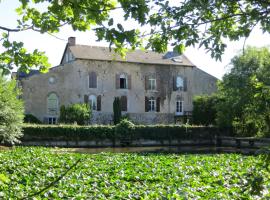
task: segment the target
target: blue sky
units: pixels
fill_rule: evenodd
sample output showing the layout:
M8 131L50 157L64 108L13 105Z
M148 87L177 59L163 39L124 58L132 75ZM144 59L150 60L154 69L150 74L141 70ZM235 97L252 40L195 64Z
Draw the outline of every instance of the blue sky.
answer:
M71 28L67 26L62 28L60 32L56 36L64 40L60 40L47 34L40 34L36 32L31 31L27 31L19 33L11 33L11 39L20 41L24 42L25 45L28 50L32 50L36 48L42 51L45 51L49 59L50 63L54 66L58 65L62 56L68 37L75 36L78 44L92 45L103 46L108 46L108 44L104 42L96 42L96 38L93 32L90 31L86 32L74 32ZM187 48L184 53L196 66L205 71L219 78L229 69L229 64L232 57L242 50L244 42L244 38L237 42L227 42L228 47L225 53L222 58L222 62L217 62L211 58L210 54L207 54L204 49L192 48ZM15 8L19 6L17 0L2 0L0 4L0 26L6 26L11 28L15 28L17 16L15 12ZM262 34L259 28L255 28L246 42L246 45L257 46L257 47L266 46L270 46L270 34ZM132 26L134 22L123 22L128 26ZM1 46L0 51L1 53Z

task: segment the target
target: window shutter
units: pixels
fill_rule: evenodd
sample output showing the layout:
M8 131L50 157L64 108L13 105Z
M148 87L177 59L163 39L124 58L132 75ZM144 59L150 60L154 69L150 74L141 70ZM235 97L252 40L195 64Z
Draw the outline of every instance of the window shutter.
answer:
M89 99L88 95L84 95L84 103L88 104L89 100Z
M116 74L116 84L115 82L116 86L116 89L119 89L120 87L120 75L118 74Z
M127 97L125 96L121 96L121 111L127 111Z
M145 76L145 90L148 90L148 76Z
M95 72L92 72L93 86L93 88L97 88L97 76Z
M156 111L159 112L160 112L160 98L159 96L156 100Z
M101 111L101 95L98 95L97 100L97 111Z
M131 89L131 75L128 75L128 89Z
M187 77L185 77L184 80L184 91L187 91Z
M150 111L148 109L148 97L145 97L145 112L146 112Z
M173 76L173 91L176 91L177 89L176 81L177 81L175 76Z
M156 77L156 90L158 90L159 92L161 85L161 79L158 77Z

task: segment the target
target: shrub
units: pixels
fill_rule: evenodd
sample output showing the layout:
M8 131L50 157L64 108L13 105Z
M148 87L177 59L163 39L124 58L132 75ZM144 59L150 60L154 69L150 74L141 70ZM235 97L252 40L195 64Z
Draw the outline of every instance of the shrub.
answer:
M217 112L216 105L218 101L218 97L214 95L210 96L205 95L203 96L196 96L193 101L193 111L192 115L193 119L193 123L199 125L207 125L205 126L211 125L215 125L216 123Z
M115 127L115 136L119 136L124 138L128 138L130 137L135 125L130 121L126 119L124 119L119 122L121 123L118 123Z
M120 122L117 126L104 125L100 126L89 126L67 125L24 125L24 136L23 140L37 141L44 140L51 140L55 141L60 140L76 141L89 140L97 140L108 139L113 141L116 139L128 138L135 139L160 140L167 139L165 140L180 139L198 139L202 138L206 139L213 138L217 135L229 135L231 130L224 129L224 130L213 127L198 127L190 126L190 127L171 125L135 125L128 121L126 120Z
M38 118L31 114L25 114L24 119L24 123L41 124L42 123Z
M63 123L76 123L80 125L82 125L87 124L87 123L91 116L91 112L90 108L88 104L72 104L66 107L62 105L60 109L60 122Z
M23 135L22 132L22 127L24 115L23 102L17 97L20 95L20 91L16 88L16 84L15 80L10 81L6 81L1 75L0 77L0 142L6 142L12 144L19 142L19 138Z
M121 102L119 97L115 97L113 104L113 113L114 113L113 117L114 123L115 125L119 123L121 119Z

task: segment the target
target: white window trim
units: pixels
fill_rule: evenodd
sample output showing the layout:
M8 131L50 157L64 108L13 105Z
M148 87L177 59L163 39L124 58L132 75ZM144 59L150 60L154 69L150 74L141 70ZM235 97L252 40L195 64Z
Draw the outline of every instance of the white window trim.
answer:
M184 101L181 100L177 100L175 105L176 107L176 115L178 115L179 116L184 114ZM181 107L182 109L181 113L179 110L178 112L178 106L177 108L178 102L180 107L179 108Z
M149 90L156 90L156 78L150 78L148 79L149 83L149 87L150 86ZM154 86L154 87L153 88L153 86Z
M152 98L149 98L148 101L148 107L150 104L150 110L149 108L148 112L156 112L156 99ZM153 110L152 108L153 105Z

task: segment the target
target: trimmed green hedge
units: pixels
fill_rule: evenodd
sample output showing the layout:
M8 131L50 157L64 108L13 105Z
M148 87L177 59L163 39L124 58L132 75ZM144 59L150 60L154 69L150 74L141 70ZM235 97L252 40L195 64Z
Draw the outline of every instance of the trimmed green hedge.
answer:
M115 127L115 126L104 125L100 126L92 126L58 125L25 125L23 129L24 131L24 135L21 141L50 140L58 141L65 140L73 140L77 141L84 140L99 140L108 139L112 140L117 139L151 139L155 140L172 139L198 139L202 138L207 139L215 137L215 135L219 135L226 136L230 135L230 131L225 129L222 130L215 127L207 127L195 126L189 127L173 125L136 125L132 127L130 131L125 131L122 129L116 129L117 130L123 130L123 133L115 132Z

